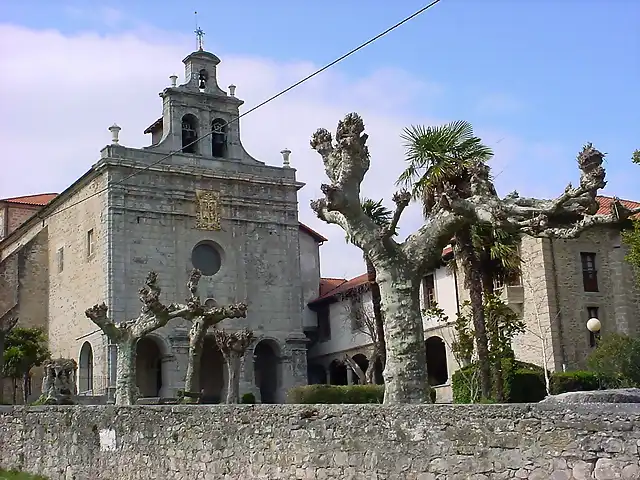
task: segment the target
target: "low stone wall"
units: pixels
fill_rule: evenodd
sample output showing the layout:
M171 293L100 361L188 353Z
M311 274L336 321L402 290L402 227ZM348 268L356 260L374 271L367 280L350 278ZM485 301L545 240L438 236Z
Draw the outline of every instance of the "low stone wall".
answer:
M213 479L239 480L262 479L351 480L529 479L533 480L640 479L640 406L636 405L420 405L410 406L342 405L136 406L0 407L0 466L43 474L53 479L78 480Z

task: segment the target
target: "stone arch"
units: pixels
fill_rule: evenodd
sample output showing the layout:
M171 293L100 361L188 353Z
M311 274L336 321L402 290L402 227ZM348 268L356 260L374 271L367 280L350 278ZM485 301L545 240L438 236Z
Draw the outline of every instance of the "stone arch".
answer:
M256 343L253 350L254 356L254 367L255 385L259 392L261 403L279 403L279 392L282 381L281 362L281 349L277 340L270 338L263 338Z
M200 365L199 383L202 394L201 403L212 404L221 403L224 398L227 379L226 364L222 354L213 335L206 335L204 340Z
M185 114L182 118L181 122L182 142L182 152L187 153L198 153L198 145L197 141L198 137L198 119L192 114Z
M359 353L351 357L365 374L369 365L369 361L366 355L362 354L363 353ZM360 381L354 371L353 379L353 383L358 385Z
M448 380L447 355L444 340L438 336L430 336L425 342L427 367L428 381L431 386L436 386L445 384Z
M227 122L220 118L215 118L211 124L212 157L226 158L228 150L227 139Z
M170 387L169 377L164 364L168 356L167 354L169 350L167 344L163 338L157 335L152 334L145 336L138 340L136 347L136 382L141 397L161 397L166 390Z
M348 376L347 368L345 364L339 360L336 359L331 362L329 366L329 380L331 385L347 385L348 381L347 374Z
M93 367L94 365L93 350L90 342L85 341L80 350L78 365L78 393L82 394L93 391Z

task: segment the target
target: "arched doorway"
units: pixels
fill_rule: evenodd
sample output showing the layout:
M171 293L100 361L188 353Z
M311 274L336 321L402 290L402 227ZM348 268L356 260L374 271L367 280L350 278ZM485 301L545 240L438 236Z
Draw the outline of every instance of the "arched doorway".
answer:
M435 336L431 336L425 342L427 367L428 381L431 386L436 386L445 384L448 379L447 357L445 344L442 338Z
M363 354L357 354L352 357L355 362L360 368L362 372L366 374L368 368L369 362L368 358ZM360 381L355 371L353 377L353 384L359 384Z
M278 345L273 340L262 340L256 346L254 350L254 362L255 384L259 391L261 402L267 404L273 404L279 401L278 397L280 381L280 358Z
M222 402L226 384L226 371L224 359L215 339L212 335L207 335L204 341L201 359L199 380L202 393L201 403L216 404Z
M309 384L327 384L327 374L326 370L322 365L316 364L308 364L308 380Z
M85 394L93 390L93 354L91 344L85 341L80 350L78 380L78 392L81 394Z
M147 336L142 338L137 342L136 349L136 381L141 397L160 397L160 393L163 385L162 366L162 356L160 347L154 338Z
M333 360L329 366L329 379L331 385L348 385L347 374L347 369L346 365L338 360Z

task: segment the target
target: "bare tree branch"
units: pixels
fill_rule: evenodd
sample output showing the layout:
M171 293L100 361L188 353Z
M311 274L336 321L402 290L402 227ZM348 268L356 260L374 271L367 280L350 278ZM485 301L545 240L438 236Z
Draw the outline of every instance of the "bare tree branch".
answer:
M397 192L393 195L392 199L396 206L391 222L384 233L383 239L387 240L395 235L398 224L403 212L408 206L411 200L411 195L409 191L403 190L404 191Z

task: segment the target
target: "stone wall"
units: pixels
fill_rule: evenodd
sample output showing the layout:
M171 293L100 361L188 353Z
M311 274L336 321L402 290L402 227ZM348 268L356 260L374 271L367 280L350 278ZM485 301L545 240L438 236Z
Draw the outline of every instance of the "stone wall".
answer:
M536 480L640 479L640 405L561 405L423 405L390 407L373 405L199 406L144 406L128 407L96 406L0 408L0 467L18 468L46 475L52 479L97 480L140 480L156 478L214 480L286 479L345 480L424 480L467 479L482 480L515 478Z

